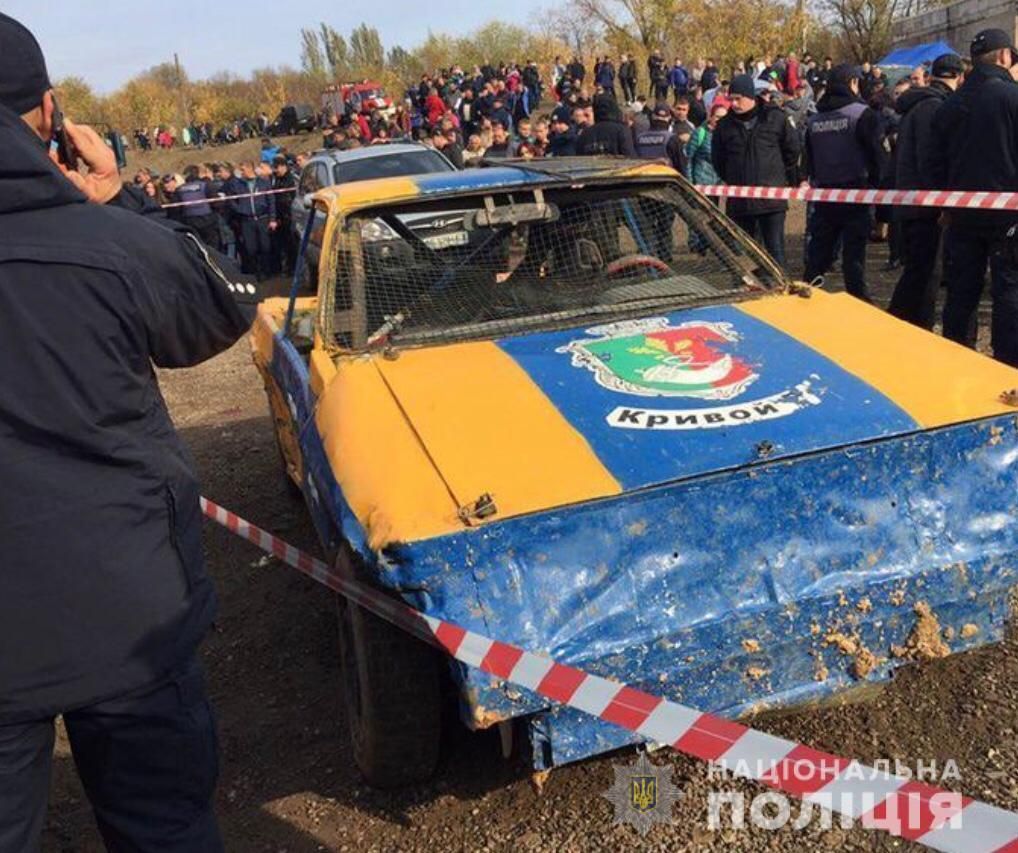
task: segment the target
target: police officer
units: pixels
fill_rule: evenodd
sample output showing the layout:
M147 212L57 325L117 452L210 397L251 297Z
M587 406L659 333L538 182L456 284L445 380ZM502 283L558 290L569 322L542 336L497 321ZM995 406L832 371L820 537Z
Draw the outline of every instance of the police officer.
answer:
M807 174L812 185L819 188L861 188L877 186L887 156L882 125L879 116L859 98L861 69L848 64L842 64L832 68L825 93L817 105L817 112L808 119L805 143ZM865 279L865 257L872 219L872 208L866 205L830 203L817 203L810 221L805 280L810 281L827 272L833 262L839 239L842 245L843 272L847 291L858 298L870 301Z
M271 272L272 251L271 236L278 226L276 215L276 196L269 192L272 188L270 180L255 175L255 165L251 160L239 163L240 176L232 178L225 186L227 196L240 196L229 200L228 204L239 233L239 242L244 272L255 274L259 280L266 278Z
M208 200L211 194L208 183L199 177L199 166L189 165L184 171L184 183L175 190L175 201L185 203L182 207L168 208L171 216L196 231L207 246L218 247L220 238L219 229L219 219Z
M928 86L910 88L897 97L896 108L901 115L896 152L895 187L904 190L924 189L930 186L922 167L922 160L930 146L940 145L940 140L932 133L932 122L937 109L960 84L965 69L960 57L951 53L936 58L931 67L932 81ZM897 209L902 235L904 269L895 289L888 309L891 314L927 329L932 329L935 317L936 286L933 277L940 240L939 209L927 207L904 207Z
M674 136L671 130L671 112L667 104L659 103L655 108L651 116L650 125L647 129L635 133L634 145L637 156L646 159L663 159L669 156L668 147Z
M621 113L615 101L611 99L606 98L595 103L593 109L595 122L584 128L578 135L576 146L576 153L583 156L598 155L616 155L635 156L631 131L621 121Z
M977 34L970 46L973 67L962 86L939 107L933 119L932 132L938 143L930 148L924 164L934 188L956 190L1018 191L1018 89L1013 78L1017 72L1015 49L1006 31L990 28ZM948 289L943 319L944 336L973 347L975 343L977 316L987 264L990 269L992 301L991 340L994 358L1018 367L1018 256L1015 232L1018 216L1012 211L951 210L945 241Z
M120 182L113 153L92 129L66 121L66 134L89 171L57 166L46 151L55 133L55 105L41 49L30 32L11 18L0 13L0 351L5 376L0 386L0 764L0 853L36 852L46 812L56 715L62 715L74 760L108 850L204 853L222 850L212 804L217 768L214 723L196 650L216 614L215 594L203 564L198 484L160 394L153 369L192 366L227 348L245 332L251 316L230 295L247 286L235 281L228 260L212 256L195 235L163 217L149 218L118 206L134 206L134 196Z

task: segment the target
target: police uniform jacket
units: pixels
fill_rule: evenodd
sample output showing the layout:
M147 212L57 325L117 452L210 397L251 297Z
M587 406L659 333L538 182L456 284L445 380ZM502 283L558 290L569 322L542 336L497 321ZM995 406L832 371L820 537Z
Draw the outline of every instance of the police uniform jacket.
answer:
M90 204L49 161L44 146L17 114L0 106L0 361L5 367L0 396L0 724L49 716L133 691L161 679L190 659L214 617L215 595L203 563L198 486L188 452L175 433L153 369L192 366L229 347L248 328L250 317L231 296L232 270L225 259L212 257L196 238L165 218L151 219L115 206Z

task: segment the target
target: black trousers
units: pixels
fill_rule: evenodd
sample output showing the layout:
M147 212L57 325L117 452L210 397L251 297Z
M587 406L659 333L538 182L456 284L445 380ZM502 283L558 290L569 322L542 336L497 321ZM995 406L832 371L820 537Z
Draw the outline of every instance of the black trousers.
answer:
M239 219L240 227L240 247L243 271L250 274L255 274L259 280L266 277L271 273L272 259L272 252L271 233L268 228L268 220L264 218L260 219L249 217L243 217Z
M670 85L666 82L654 83L654 94L656 102L667 102Z
M621 86L624 100L627 103L634 101L636 97L636 83L635 79L620 79Z
M938 285L933 279L940 239L940 227L936 218L902 219L899 223L901 229L903 270L892 296L888 311L893 315L923 328L932 329L935 321L935 305Z
M758 239L780 267L785 268L785 228L786 210L780 210L761 214L731 215L732 220L753 239Z
M293 273L298 246L298 242L293 230L291 221L284 219L280 219L276 231L271 233L274 250L273 270L277 269L285 274Z
M64 714L64 721L76 766L106 846L111 853L220 853L223 848L211 803L218 774L217 745L213 713L206 696L203 672L195 659L177 675L143 691ZM46 813L54 739L54 721L50 717L23 723L0 726L0 853L31 853L37 851Z
M842 247L842 266L846 289L850 294L866 301L870 301L865 279L866 248L872 223L872 207L864 205L829 203L817 203L810 221L810 233L805 274L805 281L809 282L826 273L832 265L839 239Z
M1005 239L1002 229L954 226L948 229L945 239L948 290L943 317L943 329L945 337L972 347L976 342L978 305L984 288L987 264L990 270L992 307L991 340L994 358L1013 366L1018 366L1018 261L1014 246Z

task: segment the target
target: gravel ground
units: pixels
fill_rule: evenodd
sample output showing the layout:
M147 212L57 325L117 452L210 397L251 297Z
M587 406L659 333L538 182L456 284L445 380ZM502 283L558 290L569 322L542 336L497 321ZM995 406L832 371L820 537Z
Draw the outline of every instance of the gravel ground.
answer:
M750 798L764 790L750 783L709 779L704 764L663 750L651 758L668 768L683 793L671 825L654 827L643 839L629 826L613 826L611 805L601 796L613 783L612 765L633 762L632 749L554 770L539 794L522 761L502 761L494 732L472 734L450 724L442 764L432 783L410 791L382 794L366 787L353 768L338 691L339 674L334 606L330 594L217 528L206 530L207 559L221 595L221 618L203 650L220 719L222 769L217 803L228 851L507 850L716 850L777 851L921 849L909 843L860 829L823 829L818 819L802 830L707 829L707 804L710 791L741 790ZM896 758L913 767L918 760L955 761L959 776L943 784L1005 808L1018 809L1018 639L1013 634L1004 644L901 669L888 687L865 702L805 710L759 719L753 724L772 733L867 762ZM194 455L207 495L308 550L317 548L311 524L284 486L259 377L251 365L246 341L196 369L163 374L161 381L176 423ZM63 736L59 738L45 851L102 850ZM887 248L875 245L871 254L871 281L885 304L894 279L881 271ZM801 258L801 242L790 237L789 257ZM801 227L801 210L793 210L789 232Z

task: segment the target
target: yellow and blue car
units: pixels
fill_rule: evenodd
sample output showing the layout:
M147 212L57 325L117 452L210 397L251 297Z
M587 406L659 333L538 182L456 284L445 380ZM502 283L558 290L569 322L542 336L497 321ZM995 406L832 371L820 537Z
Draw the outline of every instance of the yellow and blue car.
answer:
M266 300L252 334L253 356L264 378L288 475L304 495L325 549L349 572L435 616L611 678L729 717L825 699L860 684L885 680L900 664L982 645L1002 637L1018 560L1018 449L1017 370L890 317L870 304L795 283L682 178L665 166L634 161L567 158L466 171L369 181L322 190L314 199L322 258L316 296ZM351 605L340 605L344 692L357 761L370 782L388 786L426 777L437 759L443 688L455 687L465 723L514 733L538 771L623 746L635 736L435 654Z

